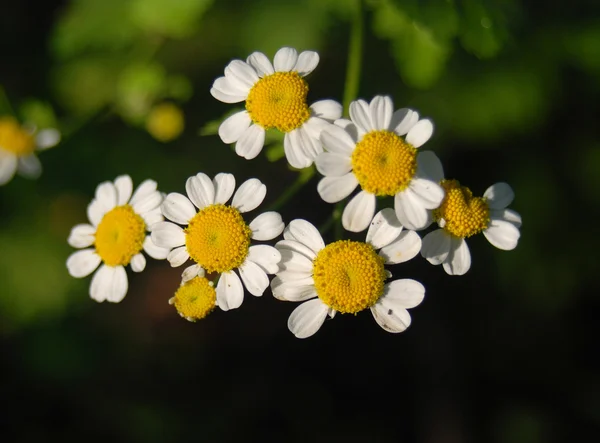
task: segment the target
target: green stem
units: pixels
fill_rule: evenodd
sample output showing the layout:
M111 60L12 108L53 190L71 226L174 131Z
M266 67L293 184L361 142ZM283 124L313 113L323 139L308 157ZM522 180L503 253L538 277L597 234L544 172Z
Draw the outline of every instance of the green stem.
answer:
M314 164L309 167L301 170L295 182L285 190L285 191L269 208L269 210L276 210L280 208L296 194L315 174L316 170Z
M5 110L14 117L16 117L16 114L5 91L3 86L1 84L0 87L0 110Z
M363 48L363 35L364 31L362 11L362 0L355 0L355 4L354 13L352 21L350 38L348 52L348 60L343 100L343 107L344 113L348 113L350 103L357 98L359 90L361 71Z

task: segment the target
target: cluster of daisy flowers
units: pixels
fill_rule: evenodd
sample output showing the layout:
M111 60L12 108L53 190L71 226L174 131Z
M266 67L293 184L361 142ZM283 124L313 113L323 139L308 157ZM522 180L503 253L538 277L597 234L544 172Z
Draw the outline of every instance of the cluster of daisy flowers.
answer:
M257 51L244 60L233 60L225 67L224 76L215 80L210 93L224 103L244 103L246 108L232 115L221 123L218 133L223 143L234 144L237 155L253 160L264 147L266 130L282 131L287 162L296 169L314 167L322 176L316 189L324 202L337 203L348 199L341 216L342 228L353 233L367 232L363 241L341 239L327 245L318 229L308 220L296 219L286 224L279 213L270 211L254 214L265 198L267 186L255 177L237 185L234 175L222 172L212 178L201 172L187 179L184 194L158 192L156 182L147 179L134 192L131 178L125 175L99 185L87 211L90 224L75 225L68 240L71 247L82 248L67 259L68 271L75 277L85 277L97 269L90 284L90 296L97 301L121 302L129 285L125 268L128 264L135 273L143 271L147 262L143 252L155 259L167 259L172 267L187 265L182 273L180 286L169 301L181 316L192 322L202 319L217 307L224 312L242 306L245 292L261 297L268 289L276 300L301 302L288 318L288 329L298 338L310 337L329 319L338 314L355 314L369 308L375 320L384 330L395 333L404 331L412 323L408 310L423 302L425 291L423 284L410 278L394 278L389 268L420 256L433 265L441 265L449 275L464 275L470 268L471 258L466 239L481 232L498 249L510 250L516 247L520 234L521 217L508 207L515 196L507 183L495 183L480 197L454 179L445 178L441 162L433 152L422 149L433 133L433 123L410 108L395 109L391 97L383 96L353 101L348 108L349 119L342 118L342 106L333 100L323 100L307 105L308 83L304 78L318 66L318 53L282 47L272 61ZM394 206L377 209L377 202L392 196ZM435 222L439 228L419 236Z

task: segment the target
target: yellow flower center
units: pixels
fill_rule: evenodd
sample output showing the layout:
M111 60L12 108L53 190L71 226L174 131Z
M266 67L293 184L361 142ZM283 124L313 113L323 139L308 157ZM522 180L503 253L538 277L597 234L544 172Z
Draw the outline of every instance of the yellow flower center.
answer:
M362 189L369 193L381 196L392 196L407 188L416 171L416 158L417 150L399 136L393 132L383 130L369 132L357 144L351 158L354 173Z
M319 252L313 263L313 277L317 294L324 303L341 313L357 313L375 304L382 294L386 277L384 266L384 259L377 254L370 244L348 240L341 240L328 245Z
M130 205L124 205L116 207L105 214L97 228L95 236L95 245L96 251L106 265L113 266L129 264L133 256L141 252L146 233L146 226L144 220L133 209Z
M440 207L434 211L433 216L438 222L442 221L443 229L452 235L459 238L469 237L481 232L488 227L490 220L490 212L489 207L485 199L481 197L473 197L471 190L467 187L463 186L456 180L442 180L440 183L445 190L445 197Z
M169 304L173 304L180 315L190 321L196 321L202 319L212 312L216 305L216 292L213 286L213 283L204 277L195 277L182 285L176 292L174 297L169 300Z
M199 211L191 220L186 230L186 244L187 250L191 257L209 273L214 272L223 273L238 267L244 262L249 250L251 235L251 231L244 221L240 213L236 208L220 204L213 204Z
M168 142L178 137L182 132L184 128L184 116L180 108L170 103L164 103L154 107L150 112L147 118L146 124L146 128L151 135L156 139L163 142Z
M259 79L251 89L246 100L246 108L253 122L266 130L274 128L282 132L289 132L301 126L311 116L306 101L308 90L308 83L296 72L275 72L275 73Z
M11 117L2 117L0 120L0 148L8 151L18 156L25 156L34 152L35 148L35 140L33 136L21 128L21 127L15 119Z

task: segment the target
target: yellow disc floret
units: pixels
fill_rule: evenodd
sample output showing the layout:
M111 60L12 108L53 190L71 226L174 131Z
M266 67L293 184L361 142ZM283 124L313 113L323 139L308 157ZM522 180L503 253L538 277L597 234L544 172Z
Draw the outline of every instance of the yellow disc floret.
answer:
M25 156L31 154L35 149L35 139L31 134L21 128L18 122L13 117L0 117L0 148L8 151L18 156Z
M249 92L246 102L246 108L253 122L267 130L274 128L282 132L289 132L301 126L311 116L306 101L308 90L308 83L296 72L276 72L258 80Z
M328 245L319 252L313 263L313 277L317 294L324 303L341 313L357 313L375 304L382 294L386 277L384 266L384 259L377 254L370 244L348 240L341 240Z
M199 211L191 220L186 230L186 246L191 258L199 264L209 273L214 272L223 273L238 267L243 263L248 253L252 231L246 224L238 210L230 206L219 204L213 204Z
M351 158L353 171L362 189L367 192L380 196L392 196L407 188L416 171L416 158L417 150L410 144L393 132L383 130L369 132L357 144Z
M180 108L171 103L162 103L151 109L146 121L146 128L151 135L156 139L163 142L168 142L178 137L182 132L184 128L184 115Z
M467 187L463 186L456 180L442 180L440 184L445 190L445 197L440 207L433 212L434 217L447 232L456 237L461 238L469 237L481 232L488 227L490 220L490 215L489 206L483 197L473 197L471 190Z
M144 220L133 209L130 205L124 205L116 207L105 214L97 228L95 236L95 245L96 251L106 265L113 266L121 265L124 266L130 263L132 257L140 252L142 248L146 233L146 226Z
M182 284L173 297L169 300L169 304L174 305L180 315L190 321L196 321L202 319L212 312L216 305L216 292L214 288L213 283L204 277L196 277Z

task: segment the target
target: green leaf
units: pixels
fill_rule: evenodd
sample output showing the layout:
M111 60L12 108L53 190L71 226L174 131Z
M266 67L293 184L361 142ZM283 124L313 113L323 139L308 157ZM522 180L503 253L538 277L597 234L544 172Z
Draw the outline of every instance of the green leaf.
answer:
M460 40L465 50L482 59L488 59L497 55L508 38L508 31L506 25L506 20L504 12L499 5L495 7L486 8L481 0L462 0L463 11Z
M45 102L35 99L28 99L21 104L19 108L19 113L23 122L33 123L38 128L57 128L57 122L55 114L51 104L47 102Z

